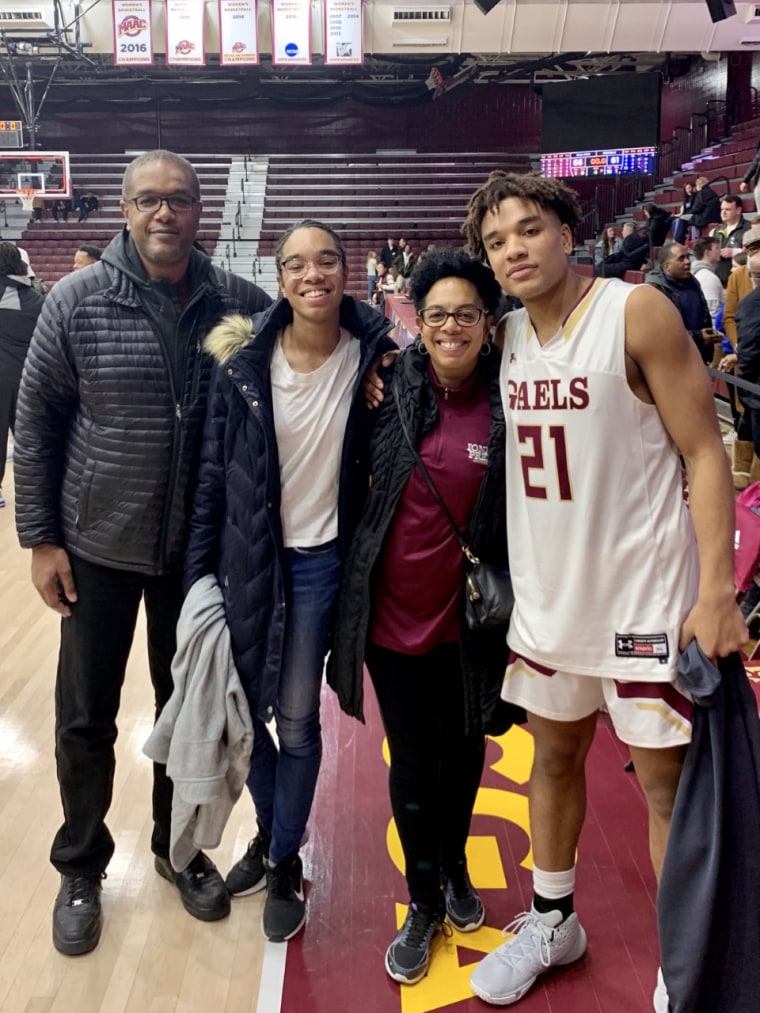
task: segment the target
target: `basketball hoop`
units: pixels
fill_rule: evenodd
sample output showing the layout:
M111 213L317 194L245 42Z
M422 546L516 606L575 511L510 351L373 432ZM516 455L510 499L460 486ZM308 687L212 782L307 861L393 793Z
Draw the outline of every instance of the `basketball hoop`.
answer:
M33 201L38 192L36 188L22 188L16 190L16 194L22 206L23 210L31 212L33 207Z

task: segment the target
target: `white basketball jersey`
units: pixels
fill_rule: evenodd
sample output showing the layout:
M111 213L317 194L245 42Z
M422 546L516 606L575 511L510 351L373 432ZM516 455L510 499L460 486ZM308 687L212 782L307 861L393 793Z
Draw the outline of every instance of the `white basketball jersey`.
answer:
M507 421L507 472L509 556L516 601L508 638L512 650L555 670L635 681L666 681L676 672L680 627L698 595L698 557L690 515L683 499L679 457L655 407L639 400L628 386L625 368L625 303L634 286L612 279L591 283L556 335L542 348L524 309L508 314L500 382Z

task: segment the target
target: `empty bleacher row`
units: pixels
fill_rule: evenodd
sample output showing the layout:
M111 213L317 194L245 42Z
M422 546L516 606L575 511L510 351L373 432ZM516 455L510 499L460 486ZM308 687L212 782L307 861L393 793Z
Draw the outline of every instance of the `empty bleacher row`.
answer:
M94 192L101 207L83 222L77 222L78 212L72 211L67 222L54 220L48 207L41 222L27 221L18 243L28 252L36 273L50 286L71 270L74 253L80 244L87 243L103 249L124 224L119 204L124 170L133 157L124 153L117 155L98 155L70 154L72 183L77 193ZM230 174L231 156L209 155L189 157L199 176L204 207L198 238L209 254L214 253L219 239Z
M431 243L461 245L460 229L469 197L494 168L523 172L530 170L529 156L494 153L450 155L444 154L387 154L331 156L269 156L259 253L264 257L272 255L279 237L292 224L306 217L323 221L338 232L347 251L349 274L348 291L363 298L366 288L366 259L369 249L380 250L388 238L406 238L417 254Z

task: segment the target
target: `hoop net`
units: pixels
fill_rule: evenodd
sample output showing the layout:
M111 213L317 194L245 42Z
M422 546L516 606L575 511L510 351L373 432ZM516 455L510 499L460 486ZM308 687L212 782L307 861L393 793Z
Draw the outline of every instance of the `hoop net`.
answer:
M20 200L23 210L28 211L32 211L33 201L38 191L36 188L24 188L16 190L17 198Z

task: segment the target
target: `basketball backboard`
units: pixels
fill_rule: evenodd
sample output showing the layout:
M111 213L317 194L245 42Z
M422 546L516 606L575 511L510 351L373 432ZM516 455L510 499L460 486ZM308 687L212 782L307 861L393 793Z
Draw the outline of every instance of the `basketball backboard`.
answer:
M69 152L52 152L0 151L0 199L16 198L21 190L35 190L45 197L70 197L72 193L69 158Z

